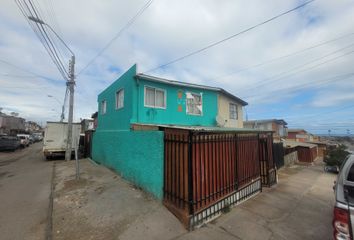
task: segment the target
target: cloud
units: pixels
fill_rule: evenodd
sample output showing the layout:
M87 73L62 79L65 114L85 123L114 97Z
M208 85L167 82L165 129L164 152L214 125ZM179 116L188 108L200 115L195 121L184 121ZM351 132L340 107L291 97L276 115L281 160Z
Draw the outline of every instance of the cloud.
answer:
M325 78L351 72L354 54L327 63L320 67L289 76L285 75L295 67L341 48L354 42L354 35L327 44L290 57L271 62L236 73L238 70L264 62L352 32L354 28L354 3L349 0L315 1L306 7L201 53L169 66L149 73L154 75L182 81L221 87L249 101L249 115L255 118L298 115L304 114L297 106L306 106L310 111L315 112L326 106L335 108L353 99L351 92L354 86L349 86L345 89L336 86L353 80L327 83L323 83ZM259 0L255 1L242 1L184 0L160 1L156 0L114 43L83 72L76 78L75 119L90 116L97 108L97 95L133 64L138 63L139 71L143 72L238 32L299 4L297 0L288 1L276 0L271 2ZM2 59L54 80L6 77L1 74L24 75L28 74L0 62L0 106L11 109L15 108L23 115L33 119L54 120L50 113L56 103L45 95L50 94L62 100L65 92L65 82L62 78L16 6L13 1L5 1L0 11L0 55ZM46 0L38 0L43 18L61 35L76 54L76 74L85 66L147 1L137 0L126 2L85 0L53 2L54 17ZM302 102L301 97L302 92L308 90L307 103ZM342 51L332 57L338 56L354 49L354 47ZM282 72L283 78L275 79ZM353 116L349 110L346 117ZM279 109L274 112L266 109ZM68 56L64 57L67 65Z

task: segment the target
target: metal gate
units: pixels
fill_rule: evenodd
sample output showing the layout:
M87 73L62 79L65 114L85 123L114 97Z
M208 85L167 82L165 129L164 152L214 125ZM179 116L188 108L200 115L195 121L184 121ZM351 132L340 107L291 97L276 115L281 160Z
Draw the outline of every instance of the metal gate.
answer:
M261 158L260 155L264 152L272 153L271 145L267 144L260 144L260 135L256 133L220 132L206 132L189 130L173 129L165 129L165 149L164 204L184 223L187 228L191 228L211 219L220 214L226 208L248 198L256 193L261 191L262 185L261 178L262 170L267 174L272 173L268 167L274 166L272 159ZM260 159L267 160L263 170ZM267 184L272 182L272 177L268 176ZM269 148L271 149L260 150L261 148ZM270 141L272 139L270 132Z

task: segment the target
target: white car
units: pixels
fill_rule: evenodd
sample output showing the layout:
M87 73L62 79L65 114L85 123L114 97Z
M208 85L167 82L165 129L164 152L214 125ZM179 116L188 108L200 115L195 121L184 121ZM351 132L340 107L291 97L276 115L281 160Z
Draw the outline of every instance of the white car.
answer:
M346 158L341 167L336 181L334 186L335 194L335 203L333 215L333 238L337 240L346 240L353 239L354 219L354 155L352 154Z
M25 147L29 146L30 142L29 137L29 135L25 134L17 134L17 136L20 140L20 146L24 148Z

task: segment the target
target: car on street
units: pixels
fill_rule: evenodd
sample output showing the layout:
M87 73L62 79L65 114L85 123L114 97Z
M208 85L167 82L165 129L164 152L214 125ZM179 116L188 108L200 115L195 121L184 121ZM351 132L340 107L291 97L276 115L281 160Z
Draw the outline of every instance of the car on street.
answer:
M339 173L335 182L334 188L335 194L335 204L333 214L333 219L332 223L333 227L333 238L337 240L353 239L354 219L354 155L350 154L345 160L341 166Z
M17 134L17 136L20 140L20 146L24 148L24 147L28 147L30 143L29 136L30 135L24 134Z
M14 136L0 135L0 151L14 151L20 147L20 139L18 137Z

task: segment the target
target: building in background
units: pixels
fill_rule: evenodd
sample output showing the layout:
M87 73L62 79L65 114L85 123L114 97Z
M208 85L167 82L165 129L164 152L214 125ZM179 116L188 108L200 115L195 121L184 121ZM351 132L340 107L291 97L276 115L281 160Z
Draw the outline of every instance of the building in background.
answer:
M312 141L313 139L307 131L303 129L288 129L288 134L287 139L293 141L299 142L303 142Z
M25 119L24 119L20 117L8 115L0 112L0 134L16 135L16 134L25 132Z
M273 138L275 141L279 141L283 138L285 138L288 136L288 132L287 123L282 119L266 119L262 120L256 120L244 121L243 126L244 124L244 128L254 129L268 131L273 131Z

